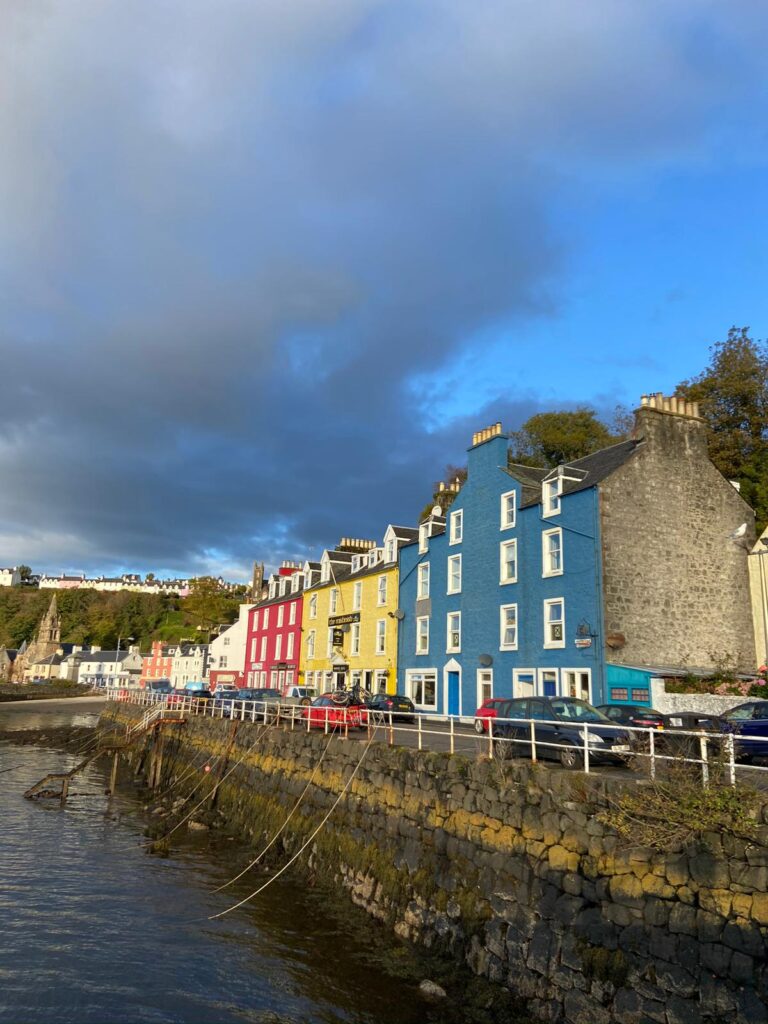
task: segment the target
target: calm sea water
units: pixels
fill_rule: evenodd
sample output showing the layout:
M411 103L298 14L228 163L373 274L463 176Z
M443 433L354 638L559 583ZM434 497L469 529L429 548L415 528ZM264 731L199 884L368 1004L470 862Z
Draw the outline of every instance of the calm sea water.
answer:
M293 880L280 880L250 905L215 923L205 920L256 887L245 882L215 895L211 891L238 871L244 855L230 842L185 834L165 860L150 856L140 848L143 824L131 792L120 794L110 803L105 794L106 768L92 765L74 784L65 810L54 801L30 802L21 794L49 771L65 770L77 761L74 753L2 741L0 751L0 1021L88 1024L106 1022L287 1022L350 1022L415 1024L440 1019L443 1013L426 1008L415 990L421 969L415 954L359 913L330 907L326 896ZM14 713L12 726L0 707L0 728L40 727L40 712ZM74 720L66 714L44 716L43 727Z

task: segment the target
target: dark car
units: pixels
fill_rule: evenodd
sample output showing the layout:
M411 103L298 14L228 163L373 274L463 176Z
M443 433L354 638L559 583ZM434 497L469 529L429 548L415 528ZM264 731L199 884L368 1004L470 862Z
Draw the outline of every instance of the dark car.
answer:
M415 719L416 708L412 701L405 695L380 693L375 695L366 702L372 721L380 721L389 722L389 713L392 713L392 720L394 724L405 723L413 723Z
M664 715L650 708L641 705L621 704L605 704L597 706L597 710L601 712L612 721L618 724L640 728L649 728L660 729L664 727Z
M733 731L732 725L723 717L695 712L677 712L664 716L664 735L658 739L656 747L659 752L697 759L701 758L701 736L681 735L681 733L706 733L708 755L719 754L722 748L722 735Z
M183 691L185 696L200 699L208 700L212 698L212 694L207 683L203 681L191 681L186 684Z
M214 707L221 710L223 717L229 717L233 706L234 702L246 702L246 715L253 711L258 715L262 715L265 709L280 704L280 690L273 688L242 688L231 691L221 691L214 694ZM240 711L240 704L238 703L238 714Z
M529 720L534 721L537 758L559 760L564 767L575 768L583 765L585 727L589 749L590 762L623 763L630 752L629 733L612 725L610 719L586 701L567 697L535 697L509 700L498 712L494 725L494 735L500 739L496 748L500 756L531 756L530 742L509 743L504 741L513 740L530 741L531 727Z
M146 692L150 693L168 695L173 693L174 689L169 679L149 680L146 685Z
M736 756L741 760L750 761L756 758L768 758L768 700L754 700L736 706L722 716L736 736Z

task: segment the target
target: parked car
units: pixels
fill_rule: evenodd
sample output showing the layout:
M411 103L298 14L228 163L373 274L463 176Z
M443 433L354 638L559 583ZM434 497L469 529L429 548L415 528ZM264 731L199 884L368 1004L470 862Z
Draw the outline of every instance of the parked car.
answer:
M488 725L489 719L495 719L500 708L509 702L509 698L489 698L475 711L474 729L478 734L482 734L488 731Z
M696 712L677 712L664 716L664 735L657 740L656 747L662 753L699 759L701 755L701 737L687 735L680 735L680 733L707 733L708 753L715 756L722 750L722 734L733 732L733 728L723 716L709 715Z
M305 706L302 710L302 717L309 722L310 728L325 728L326 722L330 728L338 728L342 727L361 728L367 726L368 716L368 710L363 704L341 704L334 698L334 694L329 692L314 698L309 706Z
M214 698L225 695L229 695L234 698L238 695L239 691L238 687L233 683L220 683L214 688L213 693Z
M204 681L190 681L185 686L183 690L184 695L190 697L207 700L213 698L208 684Z
M604 704L597 706L597 710L601 712L612 721L618 724L640 728L664 729L664 715L650 708L641 705L623 704Z
M157 679L155 680L149 680L146 685L145 692L156 694L168 695L173 693L174 689L169 679Z
M753 700L736 706L722 716L736 735L735 749L737 758L746 761L768 757L768 700Z
M371 721L378 722L389 721L389 713L392 713L393 724L408 723L414 723L416 711L415 704L405 695L380 693L375 695L366 702Z
M228 717L234 702L242 701L247 702L248 708L247 713L254 709L258 715L263 714L265 708L276 708L280 701L280 691L275 688L236 688L232 690L217 690L214 694L214 706L222 708L224 717Z
M282 697L281 702L287 705L300 705L304 706L309 705L316 694L316 690L312 687L293 685L287 688Z
M535 697L514 699L507 702L498 710L493 735L500 737L496 748L501 757L516 756L530 756L532 747L526 742L512 744L504 740L529 740L531 735L530 722L521 720L534 720L538 759L558 759L565 768L577 768L583 764L584 730L586 725L590 762L623 763L630 752L629 733L612 725L610 719L590 704L580 699L564 697Z

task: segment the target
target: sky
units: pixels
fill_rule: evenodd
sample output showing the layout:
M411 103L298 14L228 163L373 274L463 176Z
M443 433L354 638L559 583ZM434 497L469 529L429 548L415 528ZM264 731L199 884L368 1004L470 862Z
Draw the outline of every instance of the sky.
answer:
M511 431L536 412L590 405L602 416L697 374L732 325L749 325L756 339L768 335L766 252L768 141L768 4L755 0L241 0L3 0L0 35L0 565L29 564L37 571L144 572L248 578L253 561L314 558L345 535L381 540L389 522L412 526L447 464L462 464L473 432L499 419Z

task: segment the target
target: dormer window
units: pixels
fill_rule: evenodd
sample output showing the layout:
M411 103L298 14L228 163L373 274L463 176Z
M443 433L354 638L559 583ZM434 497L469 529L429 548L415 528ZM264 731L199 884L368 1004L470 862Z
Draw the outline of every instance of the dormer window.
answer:
M428 549L429 528L428 523L424 523L419 526L419 553L425 553Z
M385 557L386 562L390 563L395 561L397 553L396 542L394 539L389 539L386 544Z
M463 539L463 510L459 509L450 513L450 531L449 544L455 544L461 543Z
M329 582L330 578L330 563L328 560L324 560L321 565L321 583L325 583Z
M360 555L353 555L352 560L351 569L352 573L358 571L360 567Z
M560 476L544 481L542 485L542 498L543 516L547 517L559 514L561 510L561 504L560 500L562 491L562 481Z

